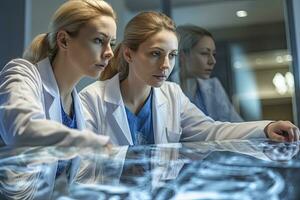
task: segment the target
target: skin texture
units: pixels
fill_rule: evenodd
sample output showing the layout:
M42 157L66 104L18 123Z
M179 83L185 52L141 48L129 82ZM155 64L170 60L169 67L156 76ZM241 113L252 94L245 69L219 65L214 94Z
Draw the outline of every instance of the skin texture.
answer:
M146 41L140 44L137 51L133 51L130 49L125 47L124 53L124 57L129 64L129 72L128 76L121 84L121 90L124 101L127 107L135 114L141 107L150 93L151 87L160 87L169 76L175 64L175 58L177 54L178 45L178 41L177 36L173 32L166 30L162 30L146 40Z
M213 69L214 69L216 62L215 56L216 52L216 49L214 41L211 37L207 36L203 36L198 42L191 50L189 53L183 55L183 63L185 63L185 67L187 74L188 77L196 77L204 79L209 79Z
M116 36L116 24L113 18L106 16L100 16L90 20L78 31L77 35L72 36L64 30L58 32L57 37L57 44L59 48L58 52L52 63L54 74L59 88L62 101L65 112L71 115L72 113L72 101L71 92L79 80L84 76L93 77L97 77L105 68L110 60L113 56L112 46L115 44Z

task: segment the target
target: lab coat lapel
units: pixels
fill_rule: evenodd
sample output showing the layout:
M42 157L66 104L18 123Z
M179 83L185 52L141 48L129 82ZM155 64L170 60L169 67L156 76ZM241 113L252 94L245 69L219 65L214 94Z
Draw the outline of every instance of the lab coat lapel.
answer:
M107 112L107 119L110 124L111 122L111 127L113 127L114 131L113 131L116 136L121 144L128 144L132 145L133 143L132 139L125 109L124 103L122 99L120 88L120 86L119 73L112 78L112 79L108 81L107 86L105 89L104 100L107 105L106 107L107 109L106 114ZM123 137L121 136L125 136L125 138Z
M45 98L44 97L45 108L45 112L48 119L54 120L61 123L62 119L60 110L61 108L59 91L55 77L53 72L52 67L48 58L47 58L37 63L37 67L42 79L43 83L43 87Z
M167 108L168 104L167 103L167 99L160 88L154 88L153 91L153 100L152 105L153 121L154 139L156 144L162 143L166 143L168 142L167 137L167 129L166 131L167 126L167 122L168 118L167 113Z
M202 92L202 96L203 102L206 108L207 112L211 114L211 113L215 113L216 105L216 97L219 97L220 94L216 94L212 93L216 91L213 90L213 79L209 79L205 80L201 79L198 78L197 80L199 87L200 91Z
M74 105L75 112L77 123L77 128L80 130L82 130L86 128L85 123L85 121L83 117L83 110L82 106L81 101L76 90L76 89L75 87L72 93L73 98L74 102L73 101Z

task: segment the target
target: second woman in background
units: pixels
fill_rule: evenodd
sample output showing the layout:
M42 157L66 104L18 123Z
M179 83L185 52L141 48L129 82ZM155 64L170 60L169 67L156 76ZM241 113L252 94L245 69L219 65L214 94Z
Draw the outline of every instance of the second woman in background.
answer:
M283 131L288 132L288 141L299 140L299 130L292 123L280 121L276 122L264 121L239 123L217 122L206 116L193 104L188 99L177 84L166 81L174 66L178 48L178 39L174 22L168 17L163 14L155 12L142 12L134 17L126 26L123 41L114 52L115 56L111 61L111 65L107 67L101 75L102 81L98 81L84 89L81 93L81 97L85 110L88 128L98 133L109 135L113 144L122 145L131 145L176 142L217 140L237 138L258 137L265 137L265 134L272 139L282 141L286 139L279 134Z
M183 91L197 107L210 117L217 121L239 122L243 121L232 105L223 87L217 78L210 78L212 72L216 63L216 57L215 59L216 49L214 39L211 33L200 27L193 25L183 25L176 28L180 36L179 49L179 54L180 84Z

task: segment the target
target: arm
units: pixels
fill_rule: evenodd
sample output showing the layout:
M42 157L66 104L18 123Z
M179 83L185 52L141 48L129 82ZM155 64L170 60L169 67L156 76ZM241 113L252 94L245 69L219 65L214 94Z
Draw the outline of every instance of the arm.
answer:
M223 122L215 121L205 115L193 104L189 100L183 93L179 87L180 86L175 86L174 93L176 92L176 97L175 98L179 100L180 108L180 116L182 131L181 141L205 141L214 140L235 139L258 138L265 137L264 128L272 121L260 121L239 123L235 123Z
M105 145L108 141L108 137L98 136L92 132L86 130L82 131L71 129L57 122L46 119L43 103L43 95L42 82L38 72L35 66L24 60L18 59L20 60L14 60L7 64L0 74L0 118L4 119L0 121L0 130L1 138L6 145L23 146L42 146L46 145L69 146L93 146L97 147L101 145Z
M182 141L216 140L233 139L245 139L252 138L267 137L273 140L280 141L295 141L299 140L299 129L294 125L290 122L286 121L279 121L275 122L267 121L258 121L238 123L234 123L213 121L212 119L204 115L196 106L191 103L188 99L182 92L180 88L177 89L180 101L181 107L181 125L183 130Z

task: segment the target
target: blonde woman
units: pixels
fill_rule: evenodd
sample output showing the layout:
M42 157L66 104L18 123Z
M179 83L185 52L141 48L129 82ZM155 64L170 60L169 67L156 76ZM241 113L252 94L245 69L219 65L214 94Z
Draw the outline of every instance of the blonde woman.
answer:
M174 23L169 17L157 12L142 12L135 16L127 25L125 29L123 43L115 50L115 55L110 64L101 75L103 81L97 81L83 90L80 95L83 103L87 121L87 127L95 132L104 134L110 137L113 144L122 145L130 145L177 142L183 142L217 140L244 138L267 137L281 141L287 140L292 141L299 139L299 129L291 123L284 121L275 122L263 121L239 123L217 122L207 116L193 104L188 99L177 84L166 81L174 66L176 56L178 52L178 40ZM282 132L287 132L287 137L282 136Z
M43 146L47 145L66 146L86 146L97 147L108 144L109 138L86 130L83 116L81 102L75 88L76 83L84 76L97 77L105 68L109 60L113 57L112 47L115 43L116 37L116 16L111 6L101 0L74 0L65 2L55 13L49 27L49 32L37 36L33 41L28 49L24 52L24 59L15 59L9 62L0 73L0 144L4 145L23 146Z

